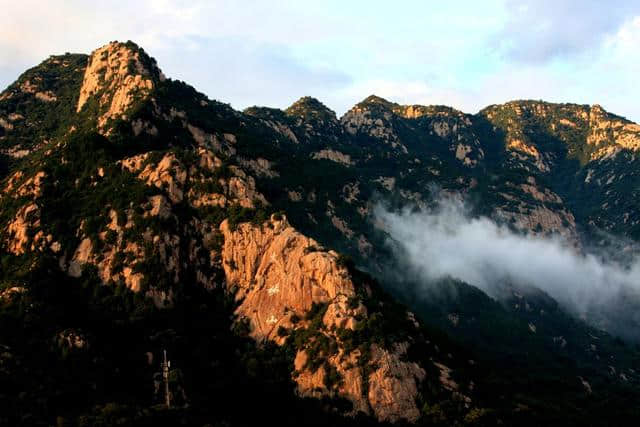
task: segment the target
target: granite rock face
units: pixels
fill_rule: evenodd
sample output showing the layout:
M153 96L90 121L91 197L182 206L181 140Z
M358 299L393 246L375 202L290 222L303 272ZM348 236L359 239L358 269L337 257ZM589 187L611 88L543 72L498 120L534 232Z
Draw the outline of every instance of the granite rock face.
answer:
M98 49L91 54L88 62L78 100L76 111L80 112L88 101L93 97L98 97L97 102L101 113L98 119L98 127L102 129L106 126L108 120L126 118L126 112L138 98L144 99L149 96L155 85L155 81L165 79L157 67L150 67L143 63L140 52L122 43L113 42Z
M367 320L367 310L360 301L346 268L339 265L337 252L323 250L316 241L302 235L289 225L285 217L273 217L262 225L239 224L234 230L226 220L220 227L225 241L222 251L222 260L228 289L234 293L239 305L235 312L239 318L248 320L251 336L258 340L271 340L284 345L286 335L309 324L309 320L301 320L316 305L327 305L321 320L323 337L336 344L337 350L322 367L310 368L308 351L300 349L296 356L294 377L300 394L308 396L337 395L349 399L353 404L354 412L372 413L381 421L415 421L420 415L415 403L419 382L425 378L425 370L415 363L403 361L402 357L409 345L401 342L391 351L372 344L367 365L359 367L357 360L361 356L358 351L350 352L344 350L338 331L356 329L358 323ZM326 380L331 371L336 372L341 379L333 388ZM376 367L365 379L366 366ZM368 386L368 393L364 387L365 382Z

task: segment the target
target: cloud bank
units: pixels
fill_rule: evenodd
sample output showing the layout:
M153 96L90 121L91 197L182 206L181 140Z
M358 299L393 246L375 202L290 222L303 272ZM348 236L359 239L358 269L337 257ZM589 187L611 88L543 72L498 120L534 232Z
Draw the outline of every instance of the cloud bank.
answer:
M413 277L418 277L427 287L429 282L448 277L457 279L477 287L495 298L499 298L507 285L522 288L532 286L545 292L578 316L588 317L594 313L610 318L618 316L622 301L634 296L640 296L640 261L636 257L627 265L622 265L599 253L579 253L569 244L559 238L526 236L515 232L485 217L471 217L463 201L454 198L440 199L435 208L427 212L404 211L392 212L379 205L375 215L384 225L401 266Z
M503 29L498 35L497 39L510 58L523 62L541 63L565 56L571 56L589 52L593 54L608 36L614 35L623 24L632 17L640 13L640 3L623 0L611 0L606 3L596 0L568 0L564 1L546 0L508 0L506 3L507 19Z

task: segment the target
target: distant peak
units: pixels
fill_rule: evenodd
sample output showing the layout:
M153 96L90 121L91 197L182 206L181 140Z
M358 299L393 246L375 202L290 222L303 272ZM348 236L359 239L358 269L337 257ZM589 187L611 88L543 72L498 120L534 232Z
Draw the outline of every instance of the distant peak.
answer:
M571 116L589 113L591 107L587 105L583 105L570 103L554 103L541 100L519 100L512 100L502 104L496 104L487 106L478 113L486 116L490 119L502 117L505 113L517 116L529 115L539 117L550 117Z
M414 119L424 116L462 115L463 113L451 107L439 105L420 105L416 104L410 105L404 105L389 101L376 95L370 95L354 107L355 110L373 110L379 112L390 112L403 118Z
M299 116L307 119L312 118L327 120L336 120L336 115L334 111L330 109L317 99L306 95L295 102L285 110L285 113L290 116Z
M391 102L381 97L372 94L359 103L358 105L374 104L378 104L391 108L397 104Z
M314 109L325 110L332 111L317 99L313 97L309 96L305 96L300 98L291 105L287 110L298 108L307 108Z

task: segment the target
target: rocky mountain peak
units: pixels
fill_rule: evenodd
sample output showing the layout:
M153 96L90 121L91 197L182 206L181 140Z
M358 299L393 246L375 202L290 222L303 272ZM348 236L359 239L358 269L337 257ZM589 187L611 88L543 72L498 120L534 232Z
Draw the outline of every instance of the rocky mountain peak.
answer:
M305 96L296 101L283 112L290 116L301 117L307 120L320 119L320 120L337 122L337 120L335 112L327 107L321 102L315 98L309 96Z
M367 97L362 101L358 104L377 104L385 106L391 107L395 104L381 97L374 94L372 94Z
M109 120L126 117L126 113L137 100L146 98L164 77L153 59L133 42L122 43L114 41L92 52L86 68L77 104L76 111L81 112L92 98L96 100L99 113L98 122L99 128L104 128Z
M555 151L567 149L570 155L578 158L583 162L609 157L621 149L640 150L640 126L623 118L610 113L597 104L592 106L567 103L552 103L541 101L518 100L499 105L492 105L478 113L506 133L507 146L539 160L541 148L534 140L548 139L549 135L554 140L563 144L549 144L543 149ZM538 162L539 167L549 170L542 163ZM540 137L547 134L546 138Z
M36 66L23 72L17 80L6 88L0 95L0 153L14 159L23 158L32 152L34 148L43 146L63 129L67 130L71 124L75 111L78 95L88 56L83 54L68 54L51 56ZM2 169L0 163L0 175Z
M593 104L591 107L591 112L595 114L603 115L607 113L606 112L602 106L598 104Z
M364 111L381 112L389 112L393 111L394 107L397 107L398 105L376 95L370 95L360 102L353 107L349 112L360 112Z
M430 116L442 118L447 117L463 117L465 114L458 110L447 106L437 105L420 105L416 104L408 105L404 105L392 102L376 95L371 95L353 107L354 112L368 111L386 114L392 113L406 119L416 119L425 116Z

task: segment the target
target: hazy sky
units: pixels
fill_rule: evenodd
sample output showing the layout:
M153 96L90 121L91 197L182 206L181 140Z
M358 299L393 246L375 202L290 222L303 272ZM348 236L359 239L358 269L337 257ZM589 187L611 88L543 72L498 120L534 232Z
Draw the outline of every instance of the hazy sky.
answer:
M489 104L524 98L562 102L599 103L606 109L640 122L640 1L594 0L377 1L373 0L267 1L78 0L58 1L0 0L0 85L2 89L16 79L21 72L53 54L90 51L112 40L133 40L154 56L167 76L186 81L210 96L241 109L255 104L284 108L303 95L316 96L340 115L357 102L373 93L400 103L447 104L471 113Z

